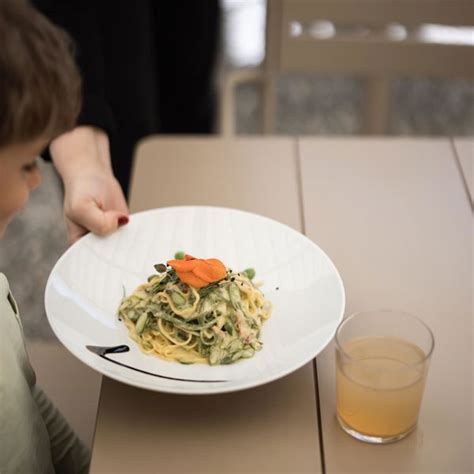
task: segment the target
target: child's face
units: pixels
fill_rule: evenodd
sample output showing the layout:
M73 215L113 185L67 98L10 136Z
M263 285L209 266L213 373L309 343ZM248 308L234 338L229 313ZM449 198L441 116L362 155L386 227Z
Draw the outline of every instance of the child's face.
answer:
M12 217L25 206L28 200L30 192L41 184L41 175L36 163L36 158L48 142L44 139L39 139L34 141L22 144L9 145L0 149L0 238Z

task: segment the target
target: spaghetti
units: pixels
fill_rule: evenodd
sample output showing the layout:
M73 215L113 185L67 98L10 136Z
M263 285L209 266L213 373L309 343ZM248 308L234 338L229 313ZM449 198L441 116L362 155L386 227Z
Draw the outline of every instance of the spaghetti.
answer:
M130 336L139 346L143 352L185 364L200 363L208 363L212 365L232 363L240 359L249 358L262 348L260 337L263 322L270 317L272 307L252 279L255 273L252 269L237 273L225 268L225 276L219 280L197 288L183 282L174 268L160 264L155 266L157 273L149 277L147 283L142 284L129 296L124 299L119 308L119 314L123 319L129 331ZM199 260L186 255L186 260Z

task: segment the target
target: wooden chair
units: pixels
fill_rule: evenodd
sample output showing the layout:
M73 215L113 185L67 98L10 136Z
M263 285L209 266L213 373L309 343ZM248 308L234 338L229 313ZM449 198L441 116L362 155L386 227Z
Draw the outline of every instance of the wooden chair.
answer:
M474 64L473 47L465 44L447 44L424 42L417 33L421 24L436 24L458 26L474 26L474 5L472 0L268 0L266 40L266 56L263 68L256 70L246 69L230 73L224 80L221 93L220 130L224 135L235 133L235 90L237 85L247 82L260 82L263 87L263 133L273 133L276 107L275 83L279 73L293 73L339 74L366 78L367 90L363 133L382 134L387 130L390 108L390 80L395 77L417 77L474 78ZM305 31L305 27L318 21L324 21L335 26L334 34L324 38L315 36ZM387 34L387 27L394 24L403 25L409 33L404 39L395 38ZM299 34L294 34L295 26L299 28Z

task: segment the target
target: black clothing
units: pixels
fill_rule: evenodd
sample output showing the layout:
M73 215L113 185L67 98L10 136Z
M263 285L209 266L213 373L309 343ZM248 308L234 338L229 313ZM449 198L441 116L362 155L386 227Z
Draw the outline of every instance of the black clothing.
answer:
M150 134L159 133L173 134L177 133L190 134L212 133L213 129L214 108L213 71L218 49L220 13L218 0L116 0L112 2L100 0L34 0L33 4L56 24L68 31L75 43L77 60L83 79L83 104L78 124L97 126L109 134L114 172L127 195L133 151L138 140Z

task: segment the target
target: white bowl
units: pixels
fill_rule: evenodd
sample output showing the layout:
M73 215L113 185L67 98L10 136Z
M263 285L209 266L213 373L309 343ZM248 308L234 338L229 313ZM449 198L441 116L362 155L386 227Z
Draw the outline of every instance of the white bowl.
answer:
M111 378L137 387L164 392L184 394L205 394L229 392L248 388L270 382L291 373L315 357L331 340L343 316L345 301L343 283L332 261L315 243L291 228L268 218L239 210L211 207L188 206L157 209L132 215L129 224L111 236L103 238L90 234L79 240L59 259L51 273L46 287L45 304L50 325L61 342L79 359L90 367ZM256 280L263 280L262 292L273 304L273 313L262 329L263 349L253 357L230 365L212 366L202 364L184 365L143 354L129 336L124 324L118 319L117 310L124 293L129 294L154 271L153 265L170 260L179 249L200 258L218 258L234 271L251 267L257 270ZM105 350L118 346L127 352Z

